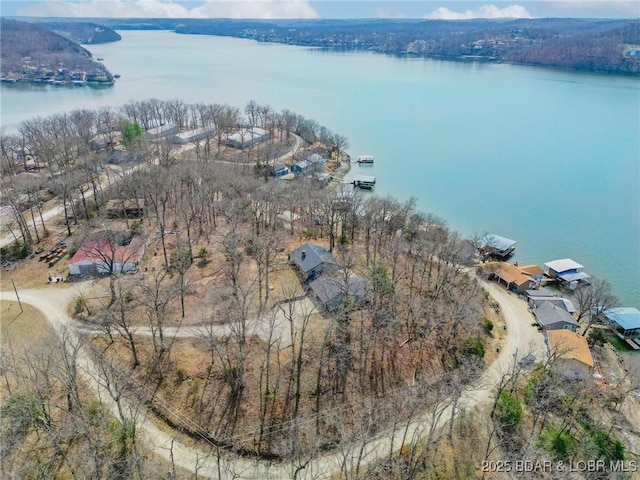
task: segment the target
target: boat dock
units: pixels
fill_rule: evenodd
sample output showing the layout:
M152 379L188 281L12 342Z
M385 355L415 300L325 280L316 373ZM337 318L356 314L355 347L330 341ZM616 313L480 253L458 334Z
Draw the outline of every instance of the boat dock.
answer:
M374 156L370 155L360 155L357 161L358 164L373 164L374 162Z
M363 189L372 189L375 185L376 181L376 177L372 176L358 175L354 177L353 183L354 187L357 187Z

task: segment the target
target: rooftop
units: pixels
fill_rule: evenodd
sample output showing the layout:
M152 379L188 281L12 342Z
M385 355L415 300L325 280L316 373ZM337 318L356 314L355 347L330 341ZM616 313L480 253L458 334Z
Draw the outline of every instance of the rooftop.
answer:
M559 259L555 260L545 263L544 265L549 268L559 273L570 270L577 270L582 268L584 266L570 259Z
M337 265L336 261L329 252L319 245L305 243L291 252L290 257L303 272L307 273L322 264L325 263ZM303 256L303 251L304 253L304 259Z
M585 337L581 336L574 332L567 330L550 330L546 332L550 351L559 358L568 359L575 359L591 367L595 366L594 365L593 359Z
M538 308L534 310L534 314L540 325L544 327L547 327L560 322L565 322L577 327L578 324L570 313L566 310L553 304L550 302L543 302Z
M522 272L519 268L514 265L509 263L499 262L495 262L489 265L495 265L495 274L499 276L503 280L508 283L514 283L517 285L521 285L534 279Z
M640 328L640 310L634 307L618 307L607 309L604 313L605 317L612 321L613 321L626 330L636 329Z
M515 246L517 242L514 240L504 237L489 233L484 236L480 242L483 247L487 247L502 251L507 250Z
M344 278L334 278L326 276L322 276L308 284L318 299L324 304L328 303L338 296L346 294L355 296L361 298L365 297L367 284L365 279L359 276L352 276L348 278L348 285L345 292Z
M354 181L357 182L375 183L376 182L376 178L375 176L357 175L354 177Z
M110 239L105 235L101 235L91 239L85 240L81 246L69 261L70 264L86 261L90 261L100 263L122 263L135 262L143 254L145 238L142 236L136 236L126 245L118 245L115 238Z
M525 293L526 293L528 297L532 298L547 297L554 297L553 293L546 289L540 288L542 289L538 289L526 290Z

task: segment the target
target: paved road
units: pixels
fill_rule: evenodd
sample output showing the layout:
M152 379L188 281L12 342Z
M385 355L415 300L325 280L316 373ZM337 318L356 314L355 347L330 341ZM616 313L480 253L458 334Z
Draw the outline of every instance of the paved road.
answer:
M173 455L176 465L191 471L199 464L198 474L203 477L229 479L238 477L259 480L292 478L296 466L291 464L266 462L237 457L233 458L226 455L218 460L212 453L186 446L174 440L174 436L164 430L160 430L153 422L142 418L138 424L145 446L169 462L171 455L171 446L173 441ZM468 410L491 401L492 388L513 363L515 353L520 357L532 351L540 359L544 353L543 336L531 325L532 317L525 302L510 294L496 284L484 283L485 287L500 305L507 324L508 333L499 357L485 372L479 382L465 391L458 405ZM337 474L346 458L347 465L354 465L358 456L365 459L361 463L362 467L388 455L389 451L398 449L406 428L407 438L419 433L428 425L433 425L439 430L451 416L450 406L440 410L437 420L430 413L392 432L388 431L369 441L363 449L354 448L352 452L330 452L316 456L298 475L298 479L312 479L331 478ZM75 323L67 314L65 309L79 293L79 286L64 288L23 290L19 292L21 300L41 310L57 332L61 333L63 329L72 327ZM118 407L108 396L98 382L99 374L90 357L81 350L79 358L79 366L89 385L104 402L105 407L118 418ZM15 292L3 290L0 294L1 300L15 300ZM201 333L196 326L184 330L184 336ZM278 334L286 335L287 329L281 329Z

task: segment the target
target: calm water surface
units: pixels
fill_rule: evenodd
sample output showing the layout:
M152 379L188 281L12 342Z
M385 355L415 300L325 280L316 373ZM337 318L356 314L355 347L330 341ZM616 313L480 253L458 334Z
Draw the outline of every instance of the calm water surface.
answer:
M362 154L376 155L375 167L354 166L350 174L366 173L377 176L376 193L406 199L415 196L421 209L442 216L452 228L465 235L489 231L518 240L517 261L541 264L552 259L569 257L583 264L587 272L609 280L625 305L640 307L640 81L636 78L598 76L507 65L460 63L418 59L402 59L367 53L338 53L219 37L177 35L170 32L121 32L122 42L89 47L95 57L101 57L112 72L123 75L112 89L1 86L2 125L12 129L25 119L80 107L118 106L130 100L178 98L186 102L220 102L242 107L250 100L300 113L349 138L352 158Z

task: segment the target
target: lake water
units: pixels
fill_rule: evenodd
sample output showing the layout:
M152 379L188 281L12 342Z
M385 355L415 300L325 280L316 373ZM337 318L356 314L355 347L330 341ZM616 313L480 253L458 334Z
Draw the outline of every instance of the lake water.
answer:
M26 118L82 107L118 106L132 99L180 99L186 102L227 103L242 108L249 100L302 114L349 138L351 157L369 153L377 158L374 167L354 166L349 176L361 173L377 176L376 193L403 199L416 197L420 208L444 218L450 227L466 236L487 231L518 240L516 261L541 264L547 261L569 257L584 265L587 273L609 280L625 305L640 307L640 81L636 78L601 76L499 64L480 64L397 58L369 53L340 53L221 37L176 35L170 32L123 31L121 42L88 47L96 57L101 57L112 72L123 75L112 88L47 87L25 88L3 85L1 89L2 124L10 129Z

